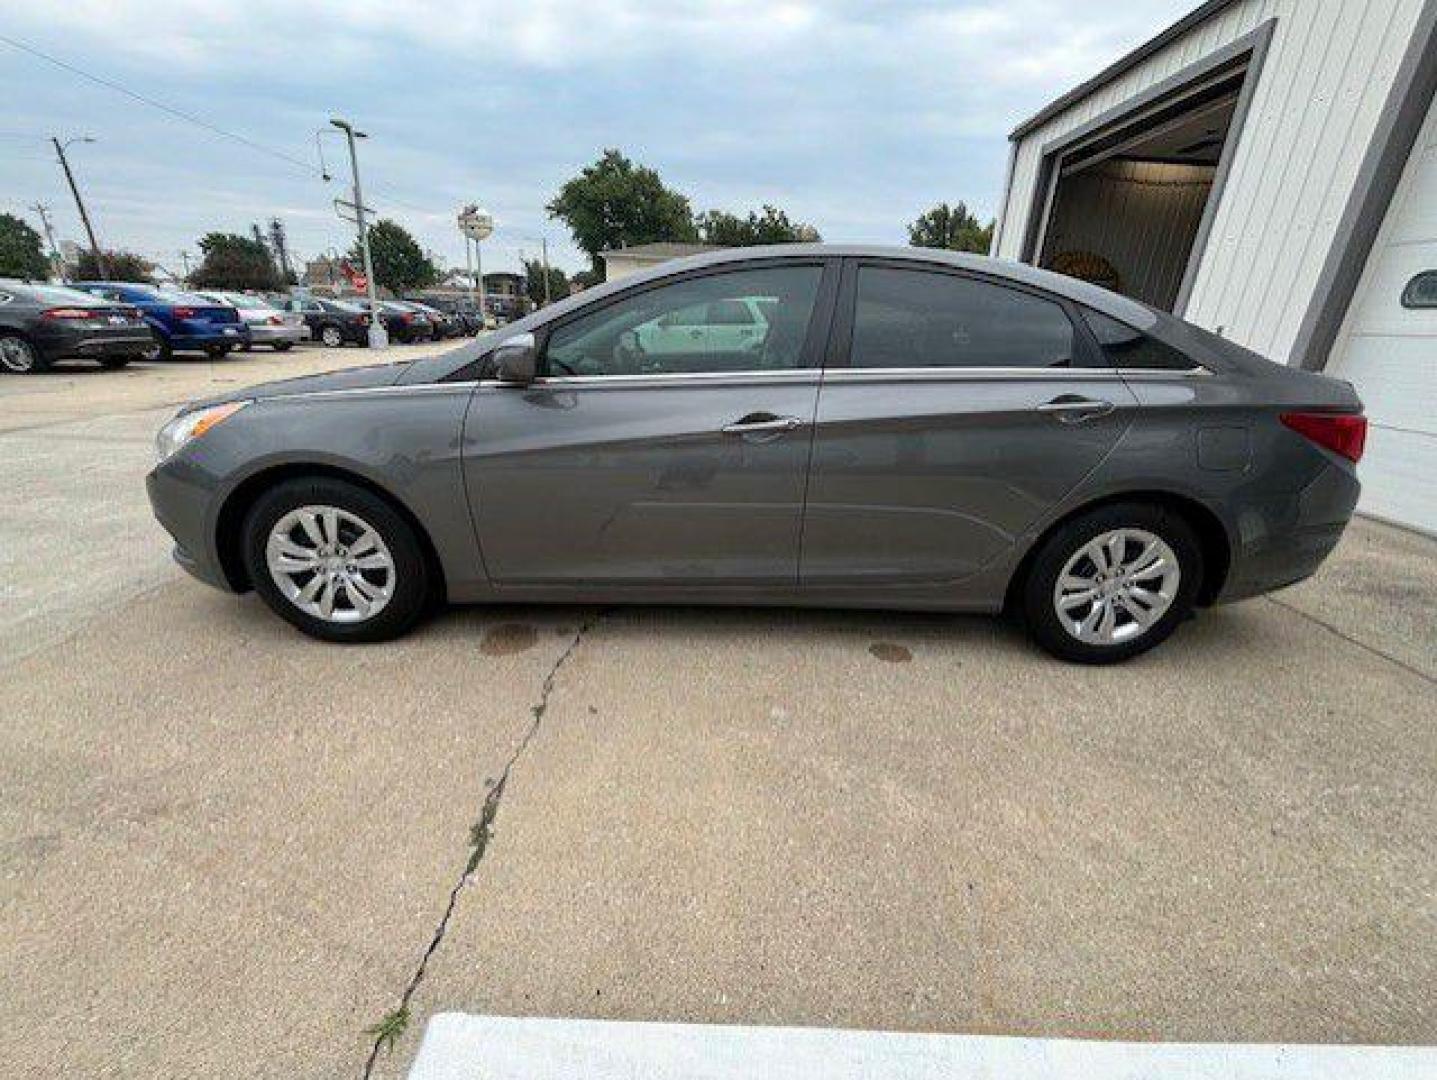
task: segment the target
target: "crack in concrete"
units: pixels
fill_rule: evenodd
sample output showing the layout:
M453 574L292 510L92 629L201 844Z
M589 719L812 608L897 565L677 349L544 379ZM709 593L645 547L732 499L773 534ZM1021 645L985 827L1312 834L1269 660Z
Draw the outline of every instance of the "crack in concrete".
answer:
M447 902L433 934L401 996L395 1009L368 1031L374 1034L374 1040L363 1070L363 1080L370 1079L381 1049L395 1041L408 1025L410 1003L424 977L430 961L443 942L460 896L473 877L488 848L504 792L512 771L524 755L541 727L557 677L588 633L596 626L604 612L598 611L583 620L542 681L537 702L530 707L531 720L518 745L506 761L497 779L486 782L489 787L480 809L479 817L470 831L470 852L461 873L449 892Z
M1275 596L1269 594L1263 598L1272 604L1294 614L1323 629L1340 639L1380 659L1384 660L1432 685L1437 685L1437 678L1412 664L1356 637L1328 621Z

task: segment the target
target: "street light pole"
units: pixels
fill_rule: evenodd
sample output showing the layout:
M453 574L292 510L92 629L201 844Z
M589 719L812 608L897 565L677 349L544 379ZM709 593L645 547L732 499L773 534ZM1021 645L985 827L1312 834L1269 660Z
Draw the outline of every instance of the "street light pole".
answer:
M548 306L552 301L551 292L550 269L547 251L547 237L541 237L541 244L542 262L544 278L543 284L544 288L545 305Z
M351 160L353 183L353 196L359 241L362 250L370 310L370 322L368 330L368 341L370 349L385 349L389 343L380 315L366 217L366 209L363 201L357 157L356 139L368 137L364 132L358 131L347 121L332 117L331 124L345 133Z
M91 143L95 141L92 137L85 136L69 140L63 144L54 136L51 141L57 153L58 158L75 201L100 273L105 278L109 278L109 271L98 244L92 224L65 154L65 148L77 141Z

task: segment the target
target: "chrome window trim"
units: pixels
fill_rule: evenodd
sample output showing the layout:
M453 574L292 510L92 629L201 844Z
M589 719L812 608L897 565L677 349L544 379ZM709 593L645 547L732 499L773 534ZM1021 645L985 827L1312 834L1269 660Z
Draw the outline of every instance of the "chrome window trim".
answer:
M972 368L805 368L776 371L711 372L541 377L526 385L491 378L311 391L258 399L262 402L338 398L364 395L469 393L477 389L614 389L695 385L816 385L822 382L866 382L892 378L904 381L972 381L1002 379L1122 380L1133 377L1168 379L1187 379L1211 374L1201 366L1186 370L1153 369L976 367Z

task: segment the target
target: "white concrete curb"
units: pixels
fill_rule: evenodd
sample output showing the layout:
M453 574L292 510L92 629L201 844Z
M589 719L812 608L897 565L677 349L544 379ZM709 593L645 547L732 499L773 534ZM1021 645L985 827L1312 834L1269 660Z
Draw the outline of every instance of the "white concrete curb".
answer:
M770 1080L1084 1080L1428 1080L1437 1076L1437 1048L1316 1045L1115 1042L1011 1037L897 1033L807 1028L754 1027L474 1016L449 1012L431 1018L408 1080L731 1080L759 1077Z

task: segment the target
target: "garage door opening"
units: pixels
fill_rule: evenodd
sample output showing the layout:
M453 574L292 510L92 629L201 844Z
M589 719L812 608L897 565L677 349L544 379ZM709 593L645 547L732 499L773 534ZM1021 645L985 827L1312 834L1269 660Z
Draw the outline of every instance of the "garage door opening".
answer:
M1025 254L1026 261L1098 284L1167 311L1183 312L1246 109L1257 62L1249 51L1175 88L1165 88L1160 95L1134 104L1120 116L1103 118L1047 149L1044 157L1045 183L1039 186L1041 205Z

